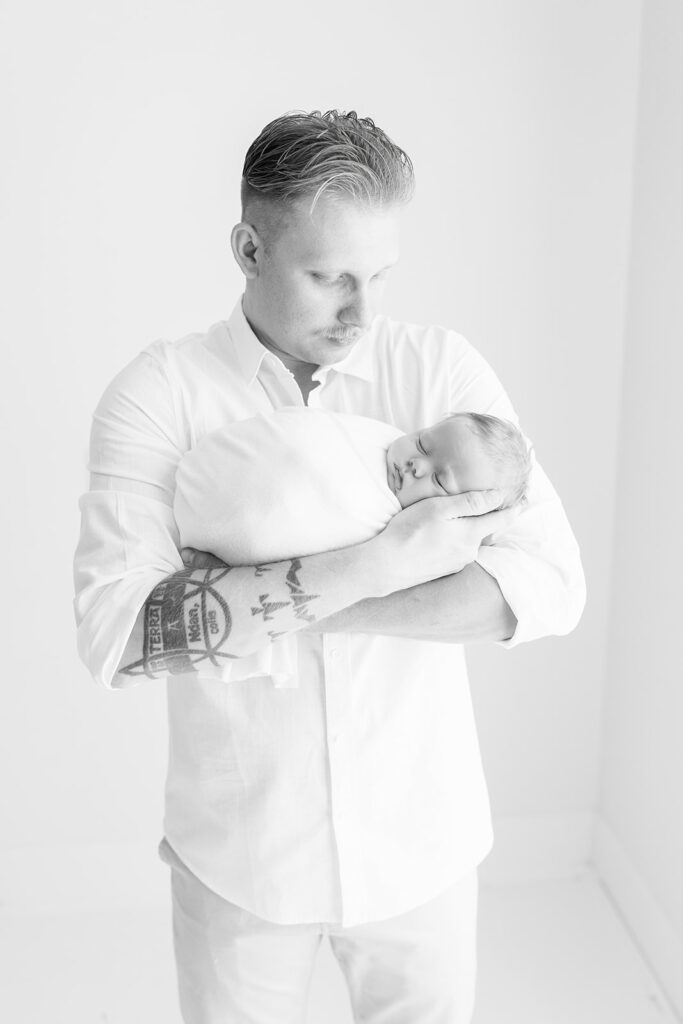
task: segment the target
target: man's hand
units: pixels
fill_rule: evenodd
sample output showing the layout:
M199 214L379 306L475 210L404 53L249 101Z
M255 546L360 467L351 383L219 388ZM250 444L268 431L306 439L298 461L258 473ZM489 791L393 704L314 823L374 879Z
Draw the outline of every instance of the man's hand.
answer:
M186 547L180 550L181 557L186 568L194 569L217 568L224 568L227 564L219 558L211 553L197 550L197 549Z
M497 490L472 491L449 497L433 497L416 502L395 515L384 530L368 543L384 572L388 573L395 583L395 591L456 573L475 560L480 544L485 537L509 527L522 510L522 503L497 511L504 496Z

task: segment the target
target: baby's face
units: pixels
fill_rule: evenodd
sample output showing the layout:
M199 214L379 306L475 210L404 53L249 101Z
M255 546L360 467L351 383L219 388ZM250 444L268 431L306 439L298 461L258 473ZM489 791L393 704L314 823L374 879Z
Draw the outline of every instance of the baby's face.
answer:
M403 508L427 497L453 495L472 490L484 490L500 486L500 480L489 456L483 452L478 437L471 431L466 418L456 417L441 422L431 427L400 437L391 444L387 451L387 476L389 485Z

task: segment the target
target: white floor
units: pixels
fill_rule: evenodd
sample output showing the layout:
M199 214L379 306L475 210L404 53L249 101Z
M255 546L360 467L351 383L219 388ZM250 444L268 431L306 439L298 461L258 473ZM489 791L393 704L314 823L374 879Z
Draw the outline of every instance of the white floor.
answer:
M474 1024L675 1024L677 1020L598 880L588 873L578 879L499 887L482 887L480 902L478 1007ZM83 912L70 915L9 912L0 908L0 1020L9 1024L181 1024L177 1007L168 911ZM322 947L310 994L308 1024L352 1024L343 981L328 946Z

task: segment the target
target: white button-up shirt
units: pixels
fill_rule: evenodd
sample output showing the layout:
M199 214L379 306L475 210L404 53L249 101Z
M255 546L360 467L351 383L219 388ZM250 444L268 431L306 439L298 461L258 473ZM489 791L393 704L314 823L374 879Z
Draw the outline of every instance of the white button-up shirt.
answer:
M347 926L397 915L435 896L483 859L492 844L489 804L478 746L462 645L367 634L298 634L249 656L168 680L170 741L164 830L182 861L211 889L262 918L281 923L330 922ZM283 405L304 404L292 374L254 336L238 303L230 319L175 343L154 342L114 379L95 411L91 443L91 490L81 498L82 530L75 565L79 652L95 678L108 687L145 684L115 671L140 608L158 581L182 568L172 508L177 462L204 434L223 425ZM344 361L316 371L308 406L375 417L410 432L459 409L517 418L493 370L462 336L445 329L404 324L379 316ZM496 579L519 624L505 646L573 629L586 599L578 549L559 499L540 467L534 464L526 509L508 530L480 549L477 562ZM295 674L296 689L277 686Z

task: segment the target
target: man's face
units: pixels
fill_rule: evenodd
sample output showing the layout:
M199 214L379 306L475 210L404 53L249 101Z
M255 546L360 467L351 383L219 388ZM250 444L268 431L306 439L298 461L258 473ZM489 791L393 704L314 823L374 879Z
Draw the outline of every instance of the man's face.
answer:
M389 485L403 508L425 498L442 495L453 495L473 490L487 490L502 486L505 473L495 467L491 459L483 450L478 437L472 431L465 417L454 417L432 426L398 438L387 449L387 477Z
M329 365L341 361L367 329L378 311L387 274L398 259L400 208L374 208L339 199L323 198L310 216L310 199L303 200L288 209L283 223L257 264L256 276L248 278L244 302L244 313L261 342L292 368L299 364Z

